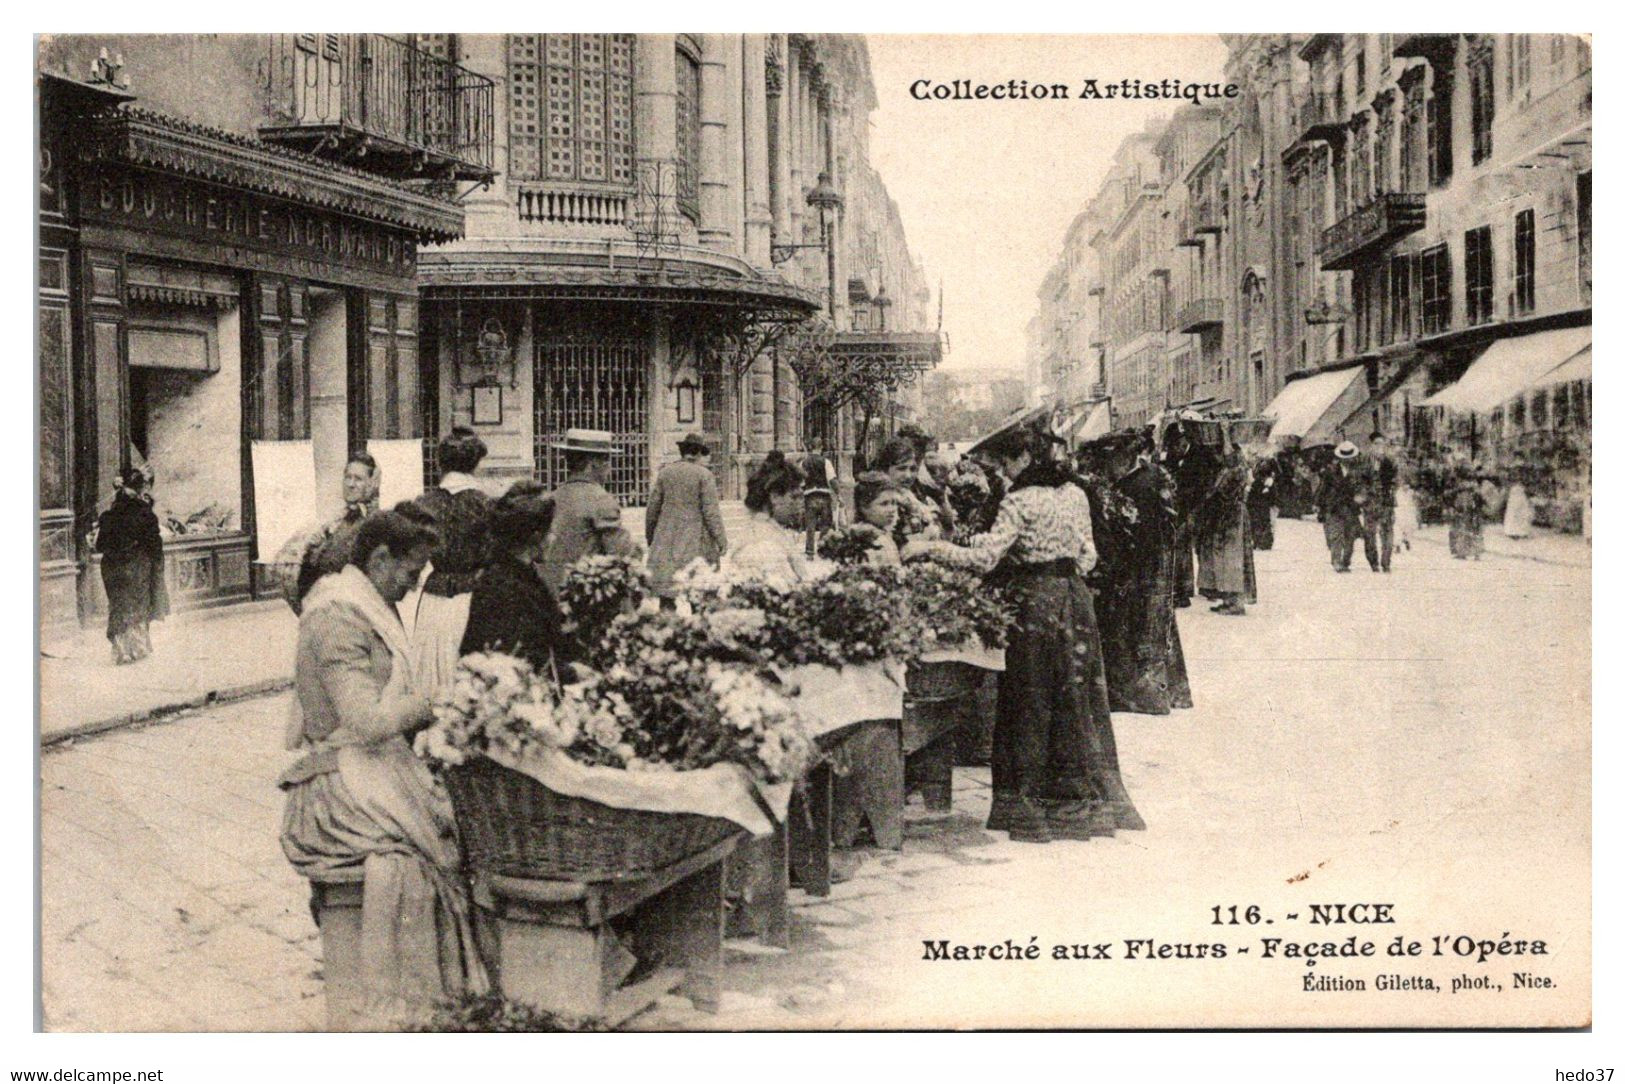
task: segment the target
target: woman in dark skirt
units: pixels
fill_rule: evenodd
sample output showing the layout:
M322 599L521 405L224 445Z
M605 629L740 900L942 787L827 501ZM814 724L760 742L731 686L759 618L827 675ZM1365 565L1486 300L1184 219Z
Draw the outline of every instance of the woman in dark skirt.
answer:
M961 546L941 541L912 541L903 551L904 561L926 557L992 574L991 579L1005 588L1016 612L1001 680L993 759L994 802L987 827L1009 832L1012 840L1043 843L1055 838L1081 839L1144 826L1122 783L1110 717L1105 676L1092 596L1082 577L1095 561L1088 499L1062 466L1033 463L1038 437L1017 428L995 438L987 450L1017 482L1003 501L992 529Z
M169 613L164 577L163 543L146 476L138 469L125 470L111 507L98 518L96 549L102 554L101 573L108 602L107 634L116 665L139 661L152 653L149 624Z

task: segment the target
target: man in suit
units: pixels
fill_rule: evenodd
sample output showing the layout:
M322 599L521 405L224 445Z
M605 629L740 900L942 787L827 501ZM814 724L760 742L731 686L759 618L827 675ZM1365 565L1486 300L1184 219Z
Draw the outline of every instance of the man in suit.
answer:
M1363 516L1371 495L1367 468L1356 445L1349 441L1344 441L1336 447L1333 460L1322 482L1320 500L1333 567L1338 572L1349 572L1356 539L1363 539L1367 558L1374 573L1380 570L1374 542L1367 531Z
M1389 573L1393 548L1399 469L1386 437L1379 432L1372 435L1370 446L1371 459L1370 500L1366 507L1365 537L1367 557L1375 562L1379 559L1382 573Z
M603 430L567 429L564 440L551 446L564 453L567 479L549 495L554 504L554 517L541 560L541 575L556 599L569 567L583 557L597 555L636 556L638 546L621 524L621 507L605 486L611 476L612 457L615 453L612 434Z
M697 435L688 434L677 444L681 459L661 470L651 490L645 519L646 539L649 546L648 568L654 592L661 597L663 605L670 605L675 595L674 576L698 558L714 566L728 549L715 476L706 464L710 456L709 448Z

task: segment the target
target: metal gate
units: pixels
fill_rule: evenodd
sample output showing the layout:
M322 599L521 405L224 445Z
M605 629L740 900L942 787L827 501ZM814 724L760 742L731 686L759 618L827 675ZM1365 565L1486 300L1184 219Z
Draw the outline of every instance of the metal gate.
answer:
M568 332L537 336L534 362L536 457L542 483L552 489L565 480L564 454L551 448L570 427L610 431L617 451L608 488L623 505L643 505L649 490L649 419L648 388L649 346L647 336Z

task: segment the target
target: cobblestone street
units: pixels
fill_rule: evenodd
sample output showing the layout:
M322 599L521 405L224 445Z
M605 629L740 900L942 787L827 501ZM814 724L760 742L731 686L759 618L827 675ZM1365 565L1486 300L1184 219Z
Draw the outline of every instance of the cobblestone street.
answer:
M1125 775L1150 830L1087 843L1017 844L981 829L989 798L987 769L959 769L950 819L912 822L903 853L868 852L826 901L798 898L789 952L732 945L721 1013L708 1017L671 998L633 1024L653 1028L803 1028L937 1026L1326 1026L1342 1020L1330 995L1303 995L1301 1011L1256 1018L1236 992L1252 982L1281 993L1302 987L1302 965L1247 956L1215 967L1185 961L958 964L922 961L922 942L1068 944L1139 938L1202 942L1246 936L1211 926L1213 906L1258 904L1270 913L1322 901L1392 901L1406 935L1545 936L1553 950L1539 965L1558 985L1544 995L1557 1021L1566 991L1589 990L1590 568L1498 557L1463 564L1435 544L1397 555L1392 575L1332 574L1316 523L1280 522L1275 550L1257 554L1262 601L1241 619L1212 616L1201 602L1179 615L1198 707L1169 717L1116 716ZM310 1030L324 1021L319 944L303 885L278 848L285 694L196 712L55 747L42 755L44 1013L47 1030ZM1348 1024L1441 1024L1459 1010L1481 1025L1530 1020L1530 1002L1488 993L1361 998ZM1369 977L1390 965L1361 960L1334 971Z

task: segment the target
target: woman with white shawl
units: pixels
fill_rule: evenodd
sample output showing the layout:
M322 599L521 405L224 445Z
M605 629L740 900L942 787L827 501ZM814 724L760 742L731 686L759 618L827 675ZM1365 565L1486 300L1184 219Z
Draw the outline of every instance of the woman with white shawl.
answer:
M410 737L432 720L431 708L413 673L410 644L394 607L418 581L436 538L431 530L397 512L373 514L359 526L350 564L316 582L304 601L296 656L295 695L286 744L304 754L278 781L287 796L281 840L285 855L307 877L355 869L363 874L360 961L363 1026L392 1027L424 1016L438 1001L466 993L484 994L490 987L476 946L450 802L409 746Z

